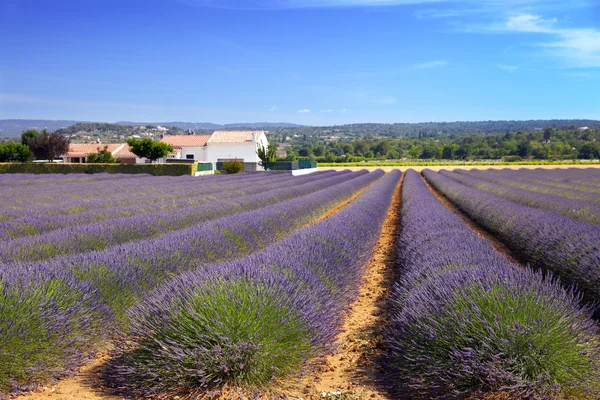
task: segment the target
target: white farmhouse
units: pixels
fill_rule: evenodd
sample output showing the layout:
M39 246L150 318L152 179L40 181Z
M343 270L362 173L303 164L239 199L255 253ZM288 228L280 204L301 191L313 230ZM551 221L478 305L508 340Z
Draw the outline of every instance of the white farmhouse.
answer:
M206 142L207 152L207 161L211 162L216 170L216 163L236 159L244 162L246 171L264 170L257 164L260 160L257 155L257 149L262 146L266 148L268 145L268 140L264 131L215 131Z

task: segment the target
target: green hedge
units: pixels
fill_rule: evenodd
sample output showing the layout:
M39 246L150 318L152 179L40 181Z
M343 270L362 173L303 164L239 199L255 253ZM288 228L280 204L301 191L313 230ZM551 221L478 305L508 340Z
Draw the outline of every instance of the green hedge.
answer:
M162 175L171 176L192 175L196 172L197 164L74 164L52 163L0 163L0 173L24 173L43 174L60 173L64 174L73 173L112 173L135 174L148 174L157 176Z

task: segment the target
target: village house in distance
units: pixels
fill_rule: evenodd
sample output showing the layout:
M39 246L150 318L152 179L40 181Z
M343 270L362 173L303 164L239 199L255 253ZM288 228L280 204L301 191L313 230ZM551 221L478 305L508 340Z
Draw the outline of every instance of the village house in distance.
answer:
M172 145L174 150L171 154L156 162L175 162L179 161L188 162L211 163L213 171L217 168L216 164L235 159L244 162L246 171L259 171L264 169L258 164L260 160L257 155L257 149L261 146L268 147L268 140L265 131L216 131L209 135L196 135L193 130L188 130L188 135L163 135L159 141ZM131 153L127 144L110 144L106 145L100 143L96 144L71 144L69 152L63 156L64 162L73 163L87 163L87 155L98 151L107 146L113 157L117 159L122 163L144 163L148 160L137 157Z

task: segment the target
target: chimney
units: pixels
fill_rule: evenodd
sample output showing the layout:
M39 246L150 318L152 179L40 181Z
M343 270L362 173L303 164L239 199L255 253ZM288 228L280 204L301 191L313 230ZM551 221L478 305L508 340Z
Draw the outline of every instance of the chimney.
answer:
M252 133L252 142L255 143L256 143L256 134L254 133Z

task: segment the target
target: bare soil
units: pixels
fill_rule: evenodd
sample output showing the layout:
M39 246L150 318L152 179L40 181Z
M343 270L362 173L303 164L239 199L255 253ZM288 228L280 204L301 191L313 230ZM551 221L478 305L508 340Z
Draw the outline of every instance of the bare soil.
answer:
M103 352L90 364L81 367L78 373L73 377L62 380L53 385L48 385L40 387L37 391L18 397L19 400L39 400L43 399L60 400L76 400L80 399L99 400L120 400L124 397L111 395L104 391L103 383L100 377L102 365L108 360L107 352Z

